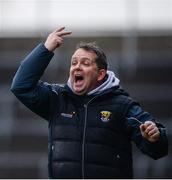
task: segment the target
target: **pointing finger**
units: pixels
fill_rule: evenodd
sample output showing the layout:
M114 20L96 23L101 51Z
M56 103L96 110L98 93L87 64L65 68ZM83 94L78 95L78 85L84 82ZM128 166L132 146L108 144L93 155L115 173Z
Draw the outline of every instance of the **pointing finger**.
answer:
M63 26L62 27L55 29L54 33L55 32L60 32L66 28Z
M61 32L57 32L56 34L61 37L68 35L69 35L73 32L69 31L59 31Z

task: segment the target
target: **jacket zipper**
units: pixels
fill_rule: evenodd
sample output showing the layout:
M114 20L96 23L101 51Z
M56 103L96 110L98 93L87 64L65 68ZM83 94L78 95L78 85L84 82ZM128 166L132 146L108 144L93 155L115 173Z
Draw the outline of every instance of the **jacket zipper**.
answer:
M85 179L85 140L86 134L87 120L88 106L90 103L92 101L98 97L99 96L97 96L93 97L90 101L89 100L87 104L84 104L85 111L84 124L83 134L82 147L82 179Z

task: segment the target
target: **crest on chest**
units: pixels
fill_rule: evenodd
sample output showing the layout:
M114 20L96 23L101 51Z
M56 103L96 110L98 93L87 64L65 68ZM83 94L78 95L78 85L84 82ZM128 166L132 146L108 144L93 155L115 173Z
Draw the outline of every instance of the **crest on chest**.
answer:
M101 120L104 122L108 122L110 119L110 117L112 113L109 111L102 111L100 112L101 116Z

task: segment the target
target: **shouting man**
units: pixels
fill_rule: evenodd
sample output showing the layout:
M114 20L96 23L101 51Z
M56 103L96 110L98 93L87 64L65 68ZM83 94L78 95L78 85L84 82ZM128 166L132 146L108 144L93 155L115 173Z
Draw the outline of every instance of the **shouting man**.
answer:
M21 64L13 80L11 90L21 102L34 112L48 121L49 125L49 178L105 178L133 178L133 167L131 142L134 141L137 147L144 153L154 159L158 159L168 154L168 143L164 126L156 121L154 117L149 113L143 110L139 104L135 101L120 87L119 80L112 71L107 70L107 61L105 53L94 43L79 43L74 53L71 58L71 63L68 82L64 85L50 84L40 81L40 79L49 63L54 55L53 51L61 46L64 38L72 33L61 27L50 34L44 43L39 44L24 60Z

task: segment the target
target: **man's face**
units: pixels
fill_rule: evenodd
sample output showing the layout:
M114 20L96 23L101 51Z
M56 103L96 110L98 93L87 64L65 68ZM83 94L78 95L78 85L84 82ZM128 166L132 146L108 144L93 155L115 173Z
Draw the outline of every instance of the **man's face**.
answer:
M98 86L101 80L102 80L100 76L101 76L99 72L95 59L97 58L97 56L94 52L90 52L81 48L77 50L76 50L73 55L71 60L70 75L70 79L71 85L75 93L79 95L82 95L87 93Z

